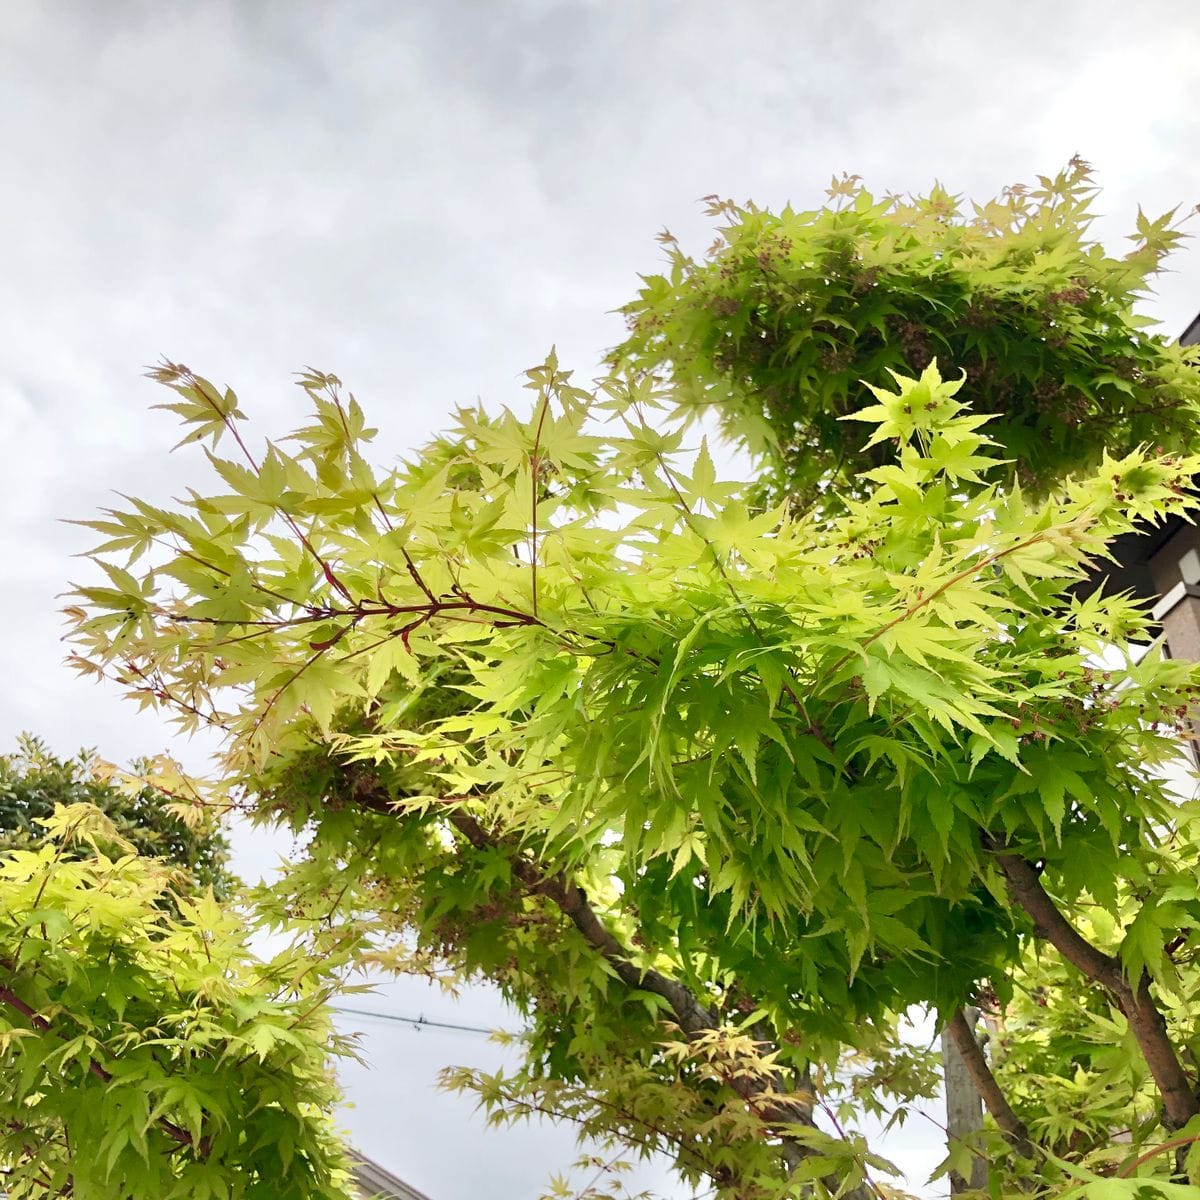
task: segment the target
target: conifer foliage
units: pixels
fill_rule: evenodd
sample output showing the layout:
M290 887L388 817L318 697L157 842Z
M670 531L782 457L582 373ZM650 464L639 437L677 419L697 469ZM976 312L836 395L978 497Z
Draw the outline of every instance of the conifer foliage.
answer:
M220 899L236 886L228 865L229 848L215 813L186 792L187 784L177 765L162 757L138 762L132 772L124 772L90 752L81 752L71 759L56 757L39 738L22 736L15 753L0 756L0 845L4 850L37 848L46 838L45 820L59 807L86 803L101 810L112 822L118 834L141 854L170 863L180 873L173 882L175 889L212 887Z

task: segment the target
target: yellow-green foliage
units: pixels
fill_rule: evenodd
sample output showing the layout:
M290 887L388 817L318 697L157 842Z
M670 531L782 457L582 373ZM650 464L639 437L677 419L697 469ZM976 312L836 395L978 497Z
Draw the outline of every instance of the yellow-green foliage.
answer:
M328 1118L337 1095L328 1066L329 1020L321 1002L342 959L299 944L265 961L251 953L245 913L204 893L167 895L174 873L168 864L138 855L109 818L93 805L79 803L56 808L36 849L7 851L0 861L0 1159L8 1169L5 1190L12 1198L66 1196L89 1200L136 1196L196 1200L347 1200L343 1151Z
M190 794L177 765L163 758L142 761L129 773L85 751L66 761L54 755L36 738L22 736L15 753L0 755L0 850L36 847L46 838L43 822L59 806L84 803L100 808L114 824L118 833L143 855L167 861L176 868L175 890L212 887L220 899L236 885L228 869L228 845L219 827L219 812L203 804L202 797Z
M873 197L856 177L833 181L827 208L776 213L713 198L709 211L724 222L708 255L693 259L667 236L668 268L647 278L638 298L624 309L631 331L613 361L669 376L682 409L714 408L731 438L771 451L772 468L763 483L771 495L809 501L830 472L846 482L892 457L887 442L869 447L837 420L859 406L863 383L889 387L889 369L917 375L934 358L966 376L975 411L996 414L989 431L1019 467L1023 483L1043 491L1070 471L1096 465L1104 452L1123 454L1143 443L1190 451L1200 447L1200 380L1194 352L1184 352L1134 311L1182 235L1174 212L1152 220L1139 213L1132 251L1120 257L1107 253L1090 232L1095 194L1087 164L1074 159L1064 171L977 205L939 188L920 198Z
M1180 815L1157 776L1200 684L1198 668L1129 646L1146 636L1146 618L1122 598L1071 598L1088 559L1137 522L1183 511L1200 459L1125 449L1036 501L1014 484L967 385L945 380L935 365L877 386L843 414L850 443L893 443L892 453L823 517L754 505L759 486L721 479L705 444L689 448L657 418L680 397L649 378L608 378L594 393L575 387L553 358L529 373L530 413L462 411L453 431L396 470L367 464L365 415L328 375L301 378L315 417L285 441L250 444L234 395L171 363L155 372L175 392L186 441L210 439L214 484L165 509L135 501L94 521L106 583L80 588L75 637L82 671L113 674L144 702L227 733L224 787L254 796L262 814L312 829L310 854L285 885L308 906L323 900L335 921L376 920L380 935L406 931L403 967L491 979L529 1018L524 1065L508 1077L466 1078L495 1113L560 1110L593 1134L672 1154L682 1172L728 1198L796 1195L802 1184L850 1193L886 1170L854 1133L837 1134L829 1114L903 1112L932 1086L929 1060L896 1040L896 1018L915 1003L950 1013L985 986L1006 1001L1035 925L1006 883L1005 861L1026 863L1060 913L1125 919L1132 889L1148 915L1112 943L1130 979L1175 987L1169 944L1176 922L1200 930L1196 866L1167 850ZM1028 1162L991 1140L998 1186L1067 1187L1073 1179L1057 1133L1024 1114L1044 1142ZM1135 1152L1165 1135L1151 1122L1135 1130ZM1169 1153L1138 1169L1169 1171Z

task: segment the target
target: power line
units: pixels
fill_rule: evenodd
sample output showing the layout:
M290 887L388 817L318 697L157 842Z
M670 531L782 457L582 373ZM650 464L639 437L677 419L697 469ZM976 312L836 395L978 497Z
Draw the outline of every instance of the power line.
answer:
M398 1014L359 1009L347 1006L331 1005L334 1012L363 1016L382 1020L407 1024L419 1030L424 1027L488 1035L496 1031L490 1028L430 1020L423 1016L411 1017Z

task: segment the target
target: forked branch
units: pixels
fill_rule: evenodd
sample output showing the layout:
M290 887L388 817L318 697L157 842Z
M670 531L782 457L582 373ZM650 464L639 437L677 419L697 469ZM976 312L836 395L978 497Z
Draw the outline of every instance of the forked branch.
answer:
M1126 977L1119 960L1091 944L1070 924L1042 885L1035 867L1019 854L1013 853L1003 840L984 833L982 841L1006 879L1010 895L1032 920L1035 935L1049 942L1088 979L1104 988L1126 1018L1159 1090L1163 1104L1163 1124L1169 1129L1179 1129L1200 1112L1200 1102L1167 1034L1166 1023L1151 994L1148 979L1144 974L1134 987Z

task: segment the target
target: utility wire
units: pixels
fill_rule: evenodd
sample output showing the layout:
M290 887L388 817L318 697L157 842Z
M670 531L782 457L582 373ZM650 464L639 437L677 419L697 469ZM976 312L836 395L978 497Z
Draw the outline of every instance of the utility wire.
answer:
M393 1013L365 1010L346 1006L332 1005L333 1012L369 1017L382 1020L407 1024L419 1030L424 1027L488 1035L496 1031L491 1028L430 1020L421 1015L416 1018Z

